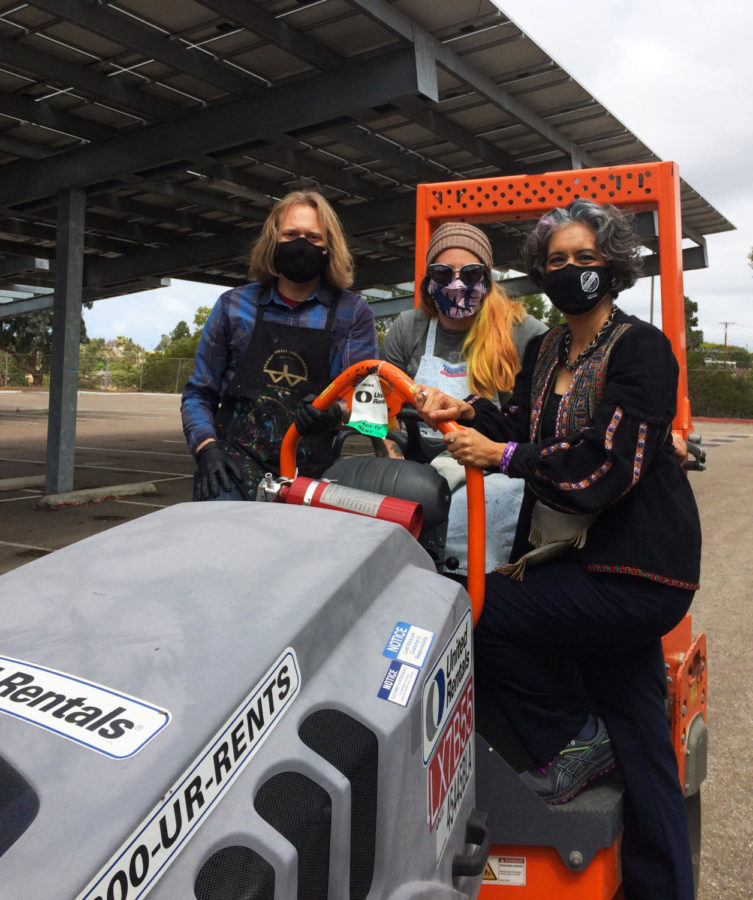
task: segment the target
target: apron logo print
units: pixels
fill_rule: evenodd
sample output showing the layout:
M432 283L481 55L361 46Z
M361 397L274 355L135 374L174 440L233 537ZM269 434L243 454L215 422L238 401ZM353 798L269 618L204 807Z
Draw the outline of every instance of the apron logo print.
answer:
M274 384L278 384L284 379L290 387L296 387L300 382L305 380L306 376L302 375L294 375L289 373L287 364L285 364L282 371L276 371L264 368L264 370Z
M272 384L278 385L284 380L288 387L294 388L308 379L308 368L304 360L299 354L289 350L276 350L265 362L263 371Z

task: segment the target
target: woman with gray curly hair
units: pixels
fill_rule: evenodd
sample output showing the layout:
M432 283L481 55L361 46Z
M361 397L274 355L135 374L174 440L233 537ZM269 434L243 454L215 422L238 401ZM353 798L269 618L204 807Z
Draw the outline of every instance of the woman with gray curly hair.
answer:
M675 412L678 366L663 332L619 310L613 301L621 290L633 284L639 271L638 245L628 218L613 207L581 200L543 215L529 236L523 253L531 276L563 314L565 321L529 343L509 404L500 411L484 398L455 399L420 385L415 402L427 423L456 419L471 427L444 436L451 454L464 465L495 467L526 484L512 556L515 562L487 575L485 605L474 636L476 670L536 764L520 776L544 803L565 803L594 779L618 764L626 787L622 846L623 891L626 899L692 900L694 893L690 845L677 766L665 715L665 673L661 637L683 619L698 585L701 541L699 518L691 488L672 447L671 428ZM551 665L553 654L569 663L557 669Z

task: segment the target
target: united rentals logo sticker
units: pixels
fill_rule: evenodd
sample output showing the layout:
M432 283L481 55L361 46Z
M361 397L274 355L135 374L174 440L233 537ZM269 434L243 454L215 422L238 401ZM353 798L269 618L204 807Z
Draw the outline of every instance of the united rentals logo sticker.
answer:
M164 709L120 692L66 673L0 655L0 711L55 733L60 736L115 759L125 759L137 753L170 722L170 713Z
M471 679L471 661L472 627L471 613L469 609L440 655L438 662L429 674L424 686L422 707L423 719L423 763L427 765L460 696Z
M263 369L264 373L268 377L270 384L294 390L301 382L308 380L308 368L302 356L294 351L286 349L280 349L274 351L266 360Z
M582 290L588 295L592 294L599 289L599 273L589 270L581 273L580 280Z
M75 900L110 900L114 898L133 900L146 896L173 862L191 837L206 820L230 786L245 768L287 711L301 690L300 670L294 648L287 647L214 735L209 740L199 754L167 789L162 797L79 894Z

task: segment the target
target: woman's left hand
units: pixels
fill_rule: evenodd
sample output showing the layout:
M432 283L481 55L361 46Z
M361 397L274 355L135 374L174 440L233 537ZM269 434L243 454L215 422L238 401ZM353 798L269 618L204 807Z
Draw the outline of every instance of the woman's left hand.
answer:
M464 429L450 432L444 435L444 440L447 448L453 457L462 465L481 468L492 467L498 467L506 444L493 442L475 429Z

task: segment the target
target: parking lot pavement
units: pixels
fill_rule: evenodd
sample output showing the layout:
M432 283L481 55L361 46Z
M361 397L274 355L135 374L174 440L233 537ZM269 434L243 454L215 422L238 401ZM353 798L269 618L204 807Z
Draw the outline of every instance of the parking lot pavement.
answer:
M171 395L109 394L80 392L78 399L74 485L76 490L149 481L158 489L156 494L43 510L36 507L44 487L22 488L0 492L0 573L73 542L161 507L190 500L194 465L183 438L179 412L179 397ZM0 391L0 480L44 475L48 400L48 392L32 391Z
M750 607L753 561L750 550L753 521L753 423L697 421L708 456L708 471L689 473L701 513L704 540L702 586L693 603L694 630L707 633L709 661L709 773L703 789L703 835L700 900L742 900L753 897L753 813L753 769L750 764L753 741L753 685L750 662L753 640ZM76 442L75 488L149 481L155 484L158 494L45 510L36 507L43 488L31 487L0 493L0 573L93 534L165 506L190 500L193 462L186 449L181 430L178 396L80 393L79 397ZM37 476L44 474L48 394L35 391L0 391L0 479Z

